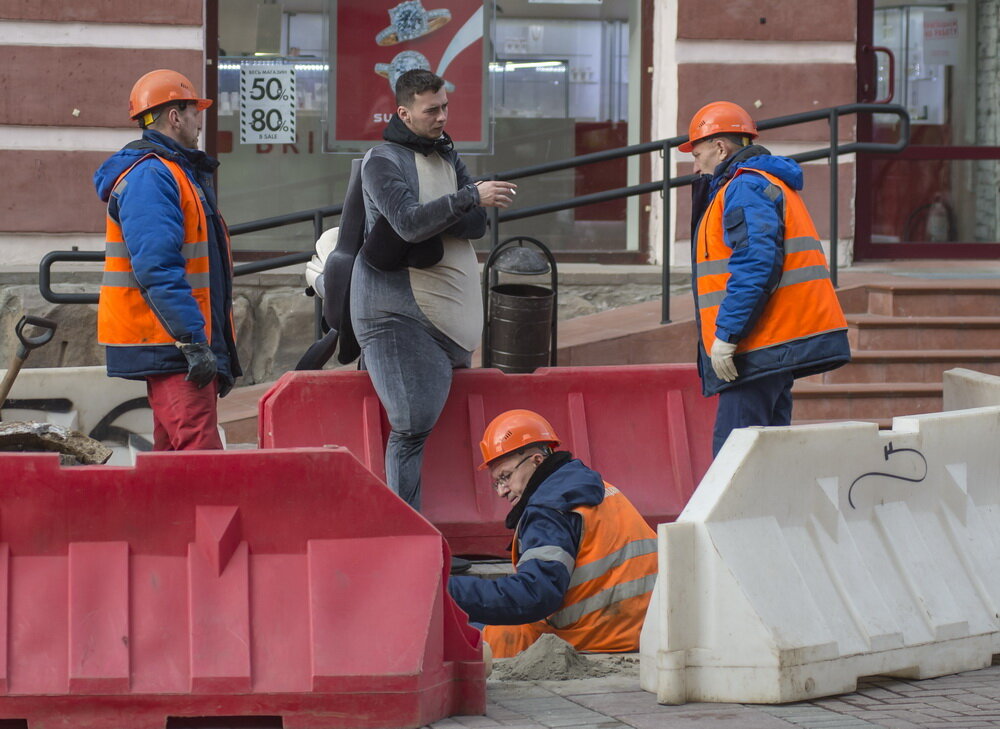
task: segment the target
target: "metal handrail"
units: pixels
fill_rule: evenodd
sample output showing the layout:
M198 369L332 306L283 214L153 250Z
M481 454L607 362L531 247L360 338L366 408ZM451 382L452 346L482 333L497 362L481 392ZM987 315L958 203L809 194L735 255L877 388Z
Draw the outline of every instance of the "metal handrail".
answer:
M669 322L671 204L669 190L692 184L698 175L668 177L671 166L671 150L689 139L685 135L489 174L479 179L515 180L611 160L659 151L663 159L664 179L576 197L563 201L501 212L496 208L490 208L491 249L499 245L501 223L621 198L657 192L661 194L663 210L661 241L662 274L661 319L663 323ZM805 162L857 153L895 153L907 148L910 137L910 118L904 107L890 104L854 103L759 121L757 128L761 131L826 119L830 127L830 147L791 155L791 159ZM859 113L893 114L901 120L899 140L894 143L853 142L845 145L839 144L839 121L841 116ZM53 303L97 303L98 294L57 293L51 290L51 264L61 261L101 262L105 256L102 252L54 251L45 255L40 264L39 287L42 297ZM229 228L231 236L313 220L316 239L322 234L324 218L341 214L342 205L335 205L238 224ZM837 286L839 164L830 164L830 246L831 280ZM234 276L246 275L306 262L313 254L309 251L234 266ZM321 303L317 298L317 332L321 315Z
M826 119L830 126L830 147L791 155L799 163L863 152L893 153L905 150L910 138L910 118L905 108L899 105L855 103L763 120L756 126L761 131ZM500 237L499 223L570 209L622 197L628 197L660 191L663 202L663 217L661 249L662 269L661 322L669 323L670 257L669 250L672 222L669 190L691 184L699 175L686 175L617 189L573 198L562 202L545 204L501 213L492 208L492 246L497 246ZM489 179L515 180L589 164L660 150L664 160L663 167L666 176L671 168L671 150L690 139L685 135L662 140L584 155L576 158L509 170L490 175ZM898 116L901 122L898 142L893 143L854 142L844 145L839 144L839 120L841 116L859 113L883 113ZM838 213L839 171L837 164L830 164L830 251L831 281L837 286L839 217Z
M74 251L52 251L42 257L39 268L39 290L45 300L57 304L97 304L99 294L54 292L51 287L51 267L56 262L103 262L105 254L99 251ZM234 225L228 228L231 236L265 230L313 220L315 238L323 234L323 222L325 218L341 214L343 205L336 205L287 214ZM313 251L284 255L235 265L233 270L234 276L249 275L307 262L311 259ZM317 301L318 310L321 316L321 303Z

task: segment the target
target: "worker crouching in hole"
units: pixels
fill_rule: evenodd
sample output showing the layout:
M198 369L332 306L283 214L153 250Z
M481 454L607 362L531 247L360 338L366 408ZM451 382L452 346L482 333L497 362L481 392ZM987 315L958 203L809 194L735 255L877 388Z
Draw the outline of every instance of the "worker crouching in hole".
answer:
M581 652L637 652L640 632L657 572L656 535L625 496L567 451L555 451L561 441L545 418L529 410L512 410L499 415L488 425L480 445L485 462L479 468L489 470L496 493L513 505L505 524L515 532L511 551L516 573L494 580L465 576L450 577L449 592L473 623L483 624L483 636L497 658L513 657L547 633L553 633Z

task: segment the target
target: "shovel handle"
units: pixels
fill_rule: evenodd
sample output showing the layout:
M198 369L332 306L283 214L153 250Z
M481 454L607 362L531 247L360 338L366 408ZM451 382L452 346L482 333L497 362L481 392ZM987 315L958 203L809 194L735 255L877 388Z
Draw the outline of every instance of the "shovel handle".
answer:
M20 343L0 386L0 409L5 404L7 397L20 370L30 351L47 343L53 338L57 325L54 321L41 317L23 315L14 328ZM42 333L32 337L25 336L23 330L26 325L32 326L42 329Z
M0 409L5 405L8 395L23 363L24 359L19 356L15 355L10 365L2 382L0 382Z
M15 331L20 343L17 354L22 361L26 359L30 351L48 343L53 337L57 327L57 322L41 317L25 315L19 321L15 327ZM42 333L32 337L24 336L23 329L27 325L42 329Z

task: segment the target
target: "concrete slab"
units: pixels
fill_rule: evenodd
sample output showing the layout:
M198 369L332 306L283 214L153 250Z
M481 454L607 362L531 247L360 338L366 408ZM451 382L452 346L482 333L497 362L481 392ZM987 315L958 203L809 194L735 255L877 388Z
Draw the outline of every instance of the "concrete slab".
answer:
M575 729L944 729L975 729L1000 726L1000 661L985 669L920 681L878 677L862 678L856 692L812 701L780 705L754 705L695 703L678 706L657 705L654 695L639 690L637 674L620 660L626 656L587 656L591 659L619 667L617 672L606 677L563 681L510 682L493 679L488 682L488 701L486 717L454 717L431 724L429 729L479 729L486 726L507 729L553 729L571 726Z

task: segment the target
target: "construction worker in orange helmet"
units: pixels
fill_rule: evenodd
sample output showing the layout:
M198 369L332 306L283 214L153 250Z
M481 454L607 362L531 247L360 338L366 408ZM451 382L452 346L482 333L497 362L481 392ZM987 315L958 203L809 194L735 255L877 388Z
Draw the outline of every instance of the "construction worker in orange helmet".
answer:
M177 71L162 69L149 72L135 82L129 98L129 115L143 129L142 136L106 160L93 176L98 195L107 204L105 268L98 305L98 341L105 346L108 376L145 380L154 419L154 450L222 449L217 423L217 396L224 396L242 373L238 361L232 312L232 267L228 232L218 209L213 183L217 162L198 149L202 113L213 102L200 97L189 79Z
M756 138L758 134L755 124L750 116L742 107L730 102L721 101L710 103L703 107L694 115L689 126L689 140L678 147L681 152L691 152L694 145L700 141L716 135L725 134L735 135L744 138L742 146L749 144L749 140Z
M640 632L657 573L656 535L625 496L565 450L558 450L560 439L547 419L531 410L511 410L496 417L486 428L480 446L483 457L482 469L488 469L497 495L512 504L505 526L515 531L512 552L515 573L495 580L466 576L450 577L449 592L475 625L483 625L483 636L497 659L517 655L546 633L553 633L583 652L628 652L638 650Z
M212 100L200 98L193 85L187 77L175 71L164 69L160 69L149 72L136 81L130 94L129 105L129 117L138 121L143 128L150 126L156 119L163 106L171 102L191 102L199 112L212 106Z
M846 321L829 277L828 265L815 227L799 193L803 187L803 170L793 159L774 155L753 141L759 135L754 121L742 107L727 101L716 101L699 108L690 121L689 140L678 147L694 156L695 171L702 175L692 187L692 271L697 321L700 333L698 361L705 396L720 395L712 445L716 455L734 428L790 424L792 409L791 387L795 378L834 369L850 360Z

